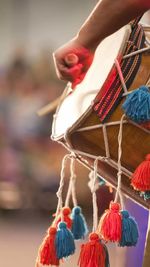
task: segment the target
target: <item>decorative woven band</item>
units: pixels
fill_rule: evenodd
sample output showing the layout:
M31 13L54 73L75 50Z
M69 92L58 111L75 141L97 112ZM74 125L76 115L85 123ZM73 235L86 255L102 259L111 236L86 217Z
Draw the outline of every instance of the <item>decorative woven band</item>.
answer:
M122 98L122 93L123 95L124 91L122 87L119 75L117 70L115 64L114 65L107 78L107 79L104 84L94 101L93 109L99 117L101 122L105 122L120 102ZM128 40L124 55L119 55L117 59L120 65L121 69L127 89L130 87L137 73L140 66L141 62L142 55L140 53L127 58L123 58L123 56L131 53L140 49L144 47L145 41L145 36L144 31L141 25L139 24L135 24L134 27L132 25L132 31Z

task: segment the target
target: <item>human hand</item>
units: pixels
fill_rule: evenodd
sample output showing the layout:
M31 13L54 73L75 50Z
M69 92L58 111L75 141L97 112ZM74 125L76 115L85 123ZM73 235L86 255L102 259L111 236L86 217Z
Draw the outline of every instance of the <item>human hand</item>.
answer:
M75 38L57 50L53 54L56 71L58 78L62 80L69 81L72 83L72 88L73 88L82 81L93 60L93 53L88 49L81 45L76 38Z

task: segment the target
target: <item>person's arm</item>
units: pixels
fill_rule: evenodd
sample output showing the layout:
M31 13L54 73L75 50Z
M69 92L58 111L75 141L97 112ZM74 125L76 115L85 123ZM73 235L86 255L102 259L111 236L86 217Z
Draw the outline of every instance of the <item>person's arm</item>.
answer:
M123 26L130 22L133 19L141 15L147 10L150 8L150 1L148 0L103 0L98 3L91 14L85 22L79 31L78 35L77 33L77 38L80 43L86 47L90 49L95 49L100 42L106 37L113 33Z
M136 17L141 15L150 8L150 0L103 0L98 2L98 3L90 15L80 29L76 36L70 41L62 47L57 50L54 54L54 60L57 74L59 78L64 80L73 81L79 76L85 73L90 65L91 59L88 61L92 54L103 39L113 33ZM67 65L65 60L66 56L71 53L75 53L78 57L78 64L71 67Z

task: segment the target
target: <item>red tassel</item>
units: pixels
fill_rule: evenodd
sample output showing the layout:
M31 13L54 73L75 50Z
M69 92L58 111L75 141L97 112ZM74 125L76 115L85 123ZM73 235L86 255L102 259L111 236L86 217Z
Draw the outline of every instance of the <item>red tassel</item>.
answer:
M121 221L122 223L122 219L120 211L120 204L112 202L110 204L109 210L106 210L104 214L102 216L98 227L98 231L102 237L105 241L119 242L121 240L122 226Z
M67 228L70 229L72 228L72 219L70 217L71 213L71 209L68 207L64 207L61 212L63 215L63 223L64 221L67 225ZM59 223L60 221L61 223L61 213L56 221L56 227Z
M132 176L132 180L131 184L134 188L135 189L141 191L150 191L150 155L149 153L146 157L145 161L142 162L136 169Z
M100 241L98 234L94 233L91 233L89 237L90 241L89 239L88 243L84 244L81 246L81 250L78 265L81 267L105 267L105 263L106 255L104 248Z
M56 255L55 243L55 239L57 230L55 227L51 227L48 229L48 233L47 235L43 241L39 249L38 258L37 262L36 267L40 266L38 265L40 264L44 265L59 266L59 260Z

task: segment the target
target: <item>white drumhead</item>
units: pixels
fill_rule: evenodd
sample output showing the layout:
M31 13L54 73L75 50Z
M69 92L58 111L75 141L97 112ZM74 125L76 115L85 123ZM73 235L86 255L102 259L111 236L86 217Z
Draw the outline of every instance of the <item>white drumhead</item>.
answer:
M61 104L55 118L53 122L52 137L55 139L65 134L68 129L84 114L91 104L103 85L114 63L114 61L118 55L124 48L124 43L128 40L131 30L130 26L127 25L115 33L105 39L98 47L95 54L93 62L84 79L74 90L69 96L67 96Z

